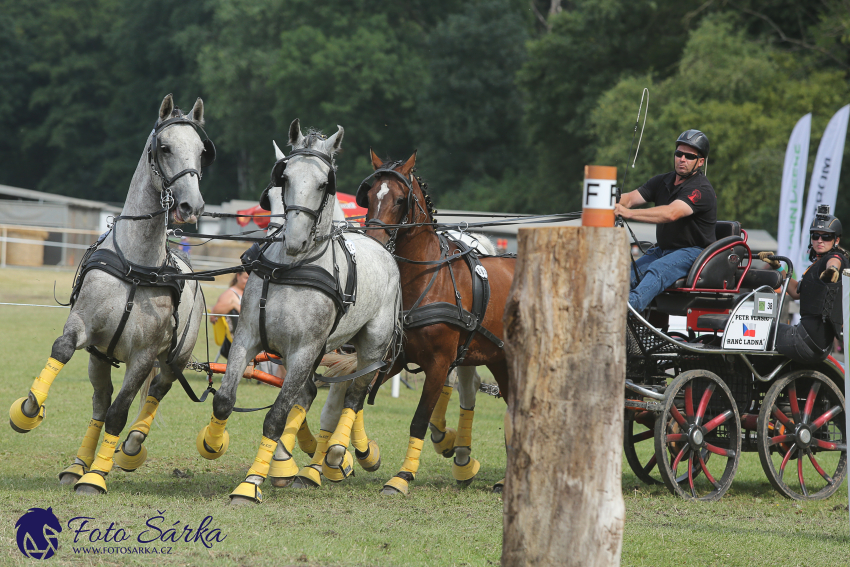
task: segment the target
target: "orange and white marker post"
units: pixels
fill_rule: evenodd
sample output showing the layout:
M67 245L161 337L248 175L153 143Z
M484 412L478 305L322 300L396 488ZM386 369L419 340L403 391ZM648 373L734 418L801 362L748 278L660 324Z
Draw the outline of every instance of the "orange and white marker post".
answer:
M614 208L616 201L617 168L610 166L602 166L586 165L582 204L582 226L609 227L614 227Z

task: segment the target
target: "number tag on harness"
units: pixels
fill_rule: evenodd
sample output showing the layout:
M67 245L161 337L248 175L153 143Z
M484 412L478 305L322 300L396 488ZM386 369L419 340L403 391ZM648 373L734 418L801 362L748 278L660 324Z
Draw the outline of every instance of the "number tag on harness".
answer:
M486 280L488 279L488 275L486 269L480 264L475 267L475 271L476 273L481 279Z

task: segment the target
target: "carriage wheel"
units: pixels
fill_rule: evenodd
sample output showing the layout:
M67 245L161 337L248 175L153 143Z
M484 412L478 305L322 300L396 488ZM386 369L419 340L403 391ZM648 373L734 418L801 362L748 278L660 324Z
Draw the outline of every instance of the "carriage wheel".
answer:
M800 500L817 500L829 497L838 489L846 475L847 446L844 397L835 383L824 374L810 369L790 373L773 384L765 396L758 418L758 453L763 469L773 487L785 497Z
M740 417L734 400L729 389L717 375L704 370L692 370L680 374L667 388L662 413L656 421L655 434L655 449L660 475L669 490L683 498L710 501L719 500L728 489L737 469L741 451L741 434Z
M649 411L644 411L636 414L634 419L625 419L624 424L624 451L628 464L639 480L650 485L662 484L657 468L656 457L654 451L654 437L656 414Z

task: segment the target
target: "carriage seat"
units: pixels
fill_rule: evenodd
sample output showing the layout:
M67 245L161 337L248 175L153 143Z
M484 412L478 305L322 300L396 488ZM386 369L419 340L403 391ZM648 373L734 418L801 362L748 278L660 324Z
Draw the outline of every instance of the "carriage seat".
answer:
M715 231L716 241L705 248L696 259L687 276L678 280L673 284L673 288L735 289L737 283L738 267L742 259L748 259L748 252L742 236L741 225L736 221L717 221Z
M730 316L729 314L705 314L699 316L697 320L697 327L701 329L710 329L714 331L720 332L724 331Z

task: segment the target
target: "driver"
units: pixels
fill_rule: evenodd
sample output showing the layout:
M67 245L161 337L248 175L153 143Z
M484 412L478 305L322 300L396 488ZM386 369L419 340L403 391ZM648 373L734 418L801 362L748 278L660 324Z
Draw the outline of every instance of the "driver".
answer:
M825 214L818 214L810 227L809 259L812 263L798 282L792 278L787 289L788 295L800 301L800 323L796 325L778 324L774 350L798 362L807 363L819 362L825 359L836 337L841 337L842 313L840 273L849 266L848 252L839 246L842 229L840 221L829 213L829 206L824 206ZM774 252L762 252L757 256L774 268L782 270L779 261L768 259Z
M632 220L657 224L656 233L657 244L636 261L631 270L629 304L638 312L644 311L653 299L680 278L686 276L702 250L716 240L715 231L717 205L715 191L701 170L709 153L709 140L700 130L691 129L682 133L677 140L674 155L674 171L653 177L636 190L623 195L614 210L615 215ZM645 209L633 209L651 201L655 203L656 207Z

